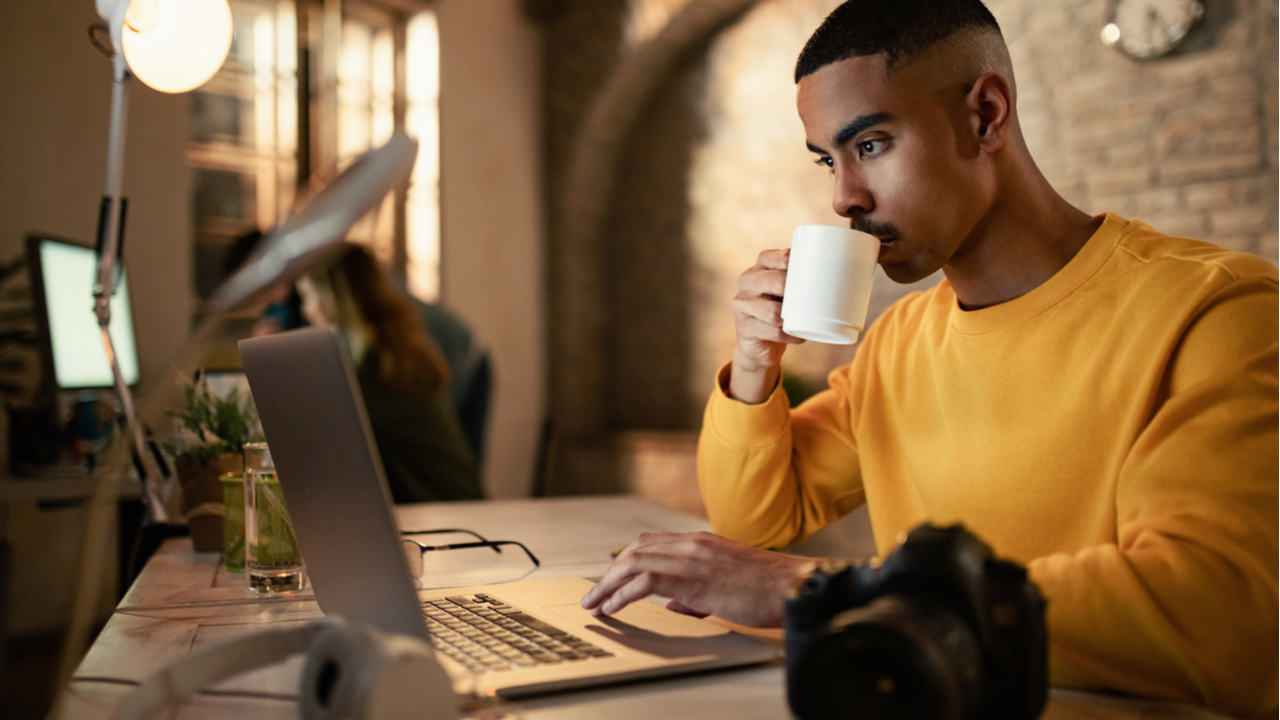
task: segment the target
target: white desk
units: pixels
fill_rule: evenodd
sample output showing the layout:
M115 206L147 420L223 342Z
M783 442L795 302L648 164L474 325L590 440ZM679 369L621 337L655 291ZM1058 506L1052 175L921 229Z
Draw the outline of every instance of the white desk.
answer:
M242 576L227 574L216 554L195 554L186 539L168 541L148 564L89 651L51 717L59 719L108 718L135 682L195 649L257 630L267 623L302 623L320 615L308 592L264 601L248 595ZM690 531L706 529L706 521L668 511L632 496L477 502L400 508L402 528L466 528L491 538L523 541L543 562L537 571L518 553L504 553L500 560L480 549L438 554L450 557L425 584L443 587L490 582L571 576L599 577L609 565L610 554L642 531ZM694 718L788 719L782 663L768 665L533 698L495 708L488 717L508 716L534 720ZM194 720L209 718L297 718L296 691L301 658L239 677L193 699L172 717ZM1177 718L1181 720L1209 720L1222 717L1190 706L1116 699L1081 693L1053 691L1046 720L1106 720L1126 718ZM780 630L761 633L780 643Z

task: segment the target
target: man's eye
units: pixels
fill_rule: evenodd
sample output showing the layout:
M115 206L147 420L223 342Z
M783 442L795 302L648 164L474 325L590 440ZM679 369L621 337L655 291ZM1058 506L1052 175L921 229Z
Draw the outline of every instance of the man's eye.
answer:
M881 139L872 139L859 142L857 146L858 152L860 157L873 157L883 152L886 145L886 141Z
M814 161L817 165L831 169L834 165L832 157L825 156L818 158Z

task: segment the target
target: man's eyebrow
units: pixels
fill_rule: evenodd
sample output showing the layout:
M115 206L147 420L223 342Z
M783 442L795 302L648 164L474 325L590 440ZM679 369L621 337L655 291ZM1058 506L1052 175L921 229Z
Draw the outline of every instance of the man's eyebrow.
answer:
M834 146L838 148L863 131L873 126L890 121L894 118L889 112L879 112L857 117L842 128L834 137ZM806 142L807 148L812 152L825 155L827 151L821 149L811 143Z

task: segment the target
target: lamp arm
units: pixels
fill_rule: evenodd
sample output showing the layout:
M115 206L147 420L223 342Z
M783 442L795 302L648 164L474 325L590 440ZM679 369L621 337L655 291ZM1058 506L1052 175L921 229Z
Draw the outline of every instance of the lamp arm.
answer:
M119 252L122 200L121 195L127 107L127 86L129 78L127 63L122 53L118 49L113 56L113 73L114 77L110 118L106 184L103 198L107 204L107 213L99 229L97 277L93 292L95 299L94 311L100 326L104 327L109 323L111 314L110 299L114 294L115 288L116 258Z
M139 476L148 523L166 523L168 518L156 483L148 480L159 480L150 470L142 432L136 416L131 390L123 376L109 331L111 316L111 299L115 293L115 282L120 244L121 192L123 173L128 90L130 75L123 53L118 50L113 57L113 85L105 196L108 208L104 227L100 228L97 280L93 289L94 309L108 362L112 370L114 386L126 420L126 431L130 436L143 471Z
M111 315L110 300L115 290L116 259L118 251L125 120L129 71L124 57L117 44L113 60L113 86L105 199L107 209L104 226L99 229L99 251L97 277L93 290L94 308L107 360L112 370L114 386L126 418L126 429L142 468L149 468L148 459L134 408L132 394L122 372L109 331ZM58 686L65 686L85 650L101 591L101 581L104 570L104 548L110 535L121 477L128 466L128 443L117 437L110 443L104 463L94 472L69 625L58 670ZM167 522L167 513L153 483L147 482L150 471L144 470L139 476L147 524Z

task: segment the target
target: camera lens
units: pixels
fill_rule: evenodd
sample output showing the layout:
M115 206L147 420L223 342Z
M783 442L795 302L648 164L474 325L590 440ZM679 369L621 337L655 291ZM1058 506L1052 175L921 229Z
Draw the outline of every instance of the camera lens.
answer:
M793 708L802 720L822 718L857 718L865 720L961 720L968 715L981 691L982 659L980 645L962 618L935 599L919 595L888 595L880 597L866 606L838 613L797 664L795 676L800 682L792 699Z

